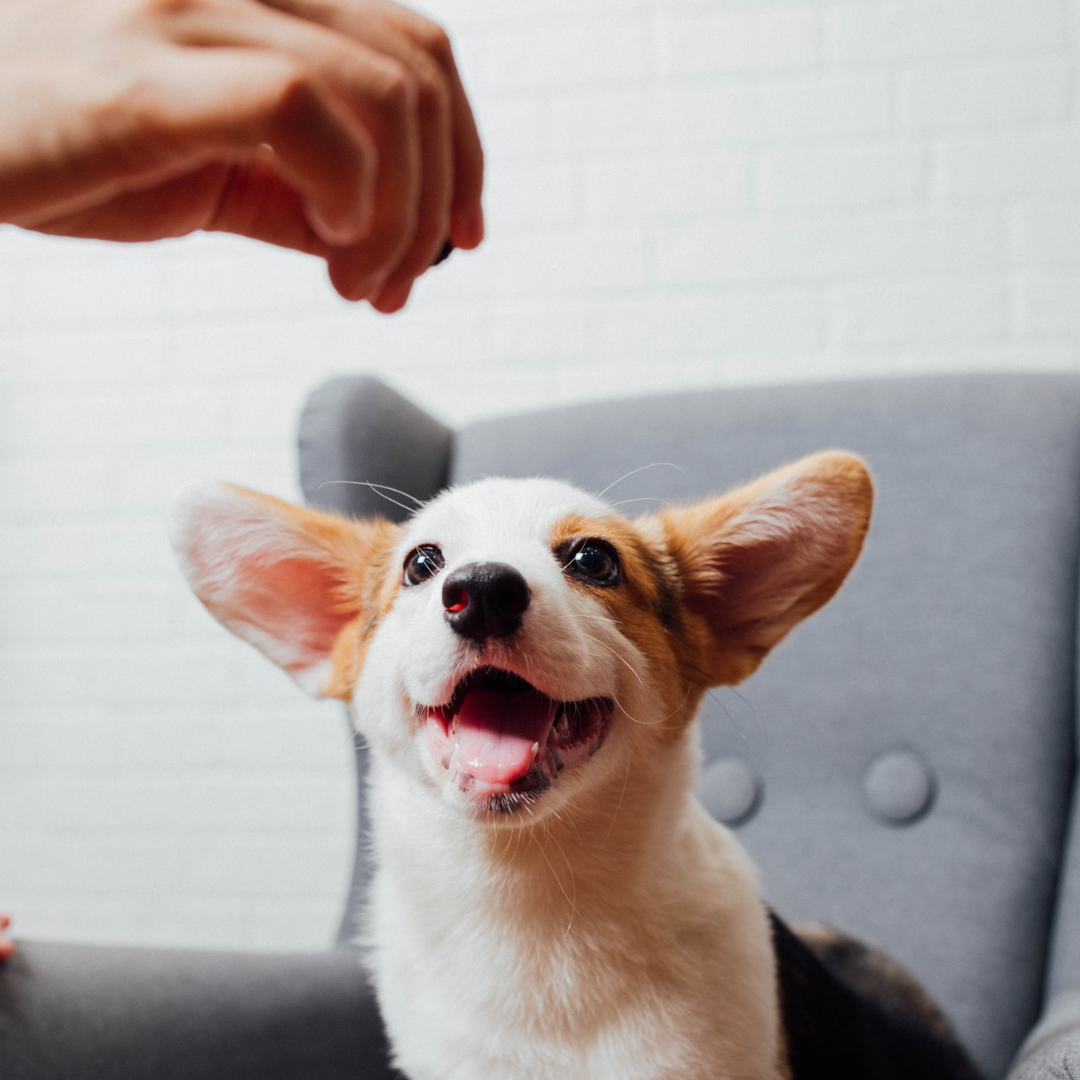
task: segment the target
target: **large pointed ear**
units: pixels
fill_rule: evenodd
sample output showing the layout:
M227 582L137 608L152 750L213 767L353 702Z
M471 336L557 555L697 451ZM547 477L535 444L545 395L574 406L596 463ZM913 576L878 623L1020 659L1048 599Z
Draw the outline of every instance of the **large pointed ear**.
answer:
M388 562L399 528L384 520L353 521L292 506L278 499L228 484L188 484L175 494L169 513L170 537L190 588L220 622L288 672L301 687L316 696L349 697L355 681L366 637L379 616L380 594L388 579Z
M835 593L859 556L870 519L874 491L868 471L861 459L843 452L824 452L803 459L715 500L658 514L671 553L682 575L685 607L704 622L707 637L697 665L713 684L738 682L752 674L766 654L797 624L828 601Z

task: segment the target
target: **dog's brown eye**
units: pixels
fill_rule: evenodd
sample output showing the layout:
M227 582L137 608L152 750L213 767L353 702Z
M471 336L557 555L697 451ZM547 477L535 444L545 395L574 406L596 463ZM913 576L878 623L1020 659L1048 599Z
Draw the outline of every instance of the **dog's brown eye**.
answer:
M619 561L615 549L605 541L596 539L587 539L570 546L561 558L566 571L581 580L595 585L612 586L619 584L621 574Z
M444 559L440 548L435 545L421 545L410 553L405 560L404 569L404 585L418 585L436 576L444 565Z

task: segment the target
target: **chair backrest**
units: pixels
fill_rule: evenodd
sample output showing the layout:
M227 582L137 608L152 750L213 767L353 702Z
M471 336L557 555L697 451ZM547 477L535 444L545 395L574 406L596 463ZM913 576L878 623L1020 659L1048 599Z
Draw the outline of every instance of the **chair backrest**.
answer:
M608 494L627 513L648 513L651 499L682 501L713 493L809 452L843 447L863 455L877 478L875 520L863 558L835 600L794 633L739 691L719 690L706 701L701 727L705 758L701 796L716 816L732 824L760 867L765 895L784 917L825 922L880 943L924 981L991 1076L1001 1076L1041 1007L1073 785L1077 573L1080 529L1080 379L1065 376L974 376L718 391L569 407L471 424L445 442L449 454L426 474L439 477L413 493L424 499L439 485L490 475L553 475ZM397 437L404 457L377 467L371 458L340 463L349 474L318 479L363 479L405 488L418 443ZM1055 981L1080 985L1080 932L1064 913L1059 924ZM354 396L378 392L390 403L402 401L371 382L351 385ZM308 498L334 506L313 484L305 474ZM383 511L374 497L353 511Z

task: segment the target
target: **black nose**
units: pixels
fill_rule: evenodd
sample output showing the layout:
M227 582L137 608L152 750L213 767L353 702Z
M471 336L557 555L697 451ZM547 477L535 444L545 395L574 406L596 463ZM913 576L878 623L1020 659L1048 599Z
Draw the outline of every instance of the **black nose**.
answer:
M529 587L521 573L507 564L492 562L476 562L461 567L446 577L442 590L445 618L452 629L461 636L478 642L490 637L506 637L518 630L522 622L522 614L529 605L532 596Z

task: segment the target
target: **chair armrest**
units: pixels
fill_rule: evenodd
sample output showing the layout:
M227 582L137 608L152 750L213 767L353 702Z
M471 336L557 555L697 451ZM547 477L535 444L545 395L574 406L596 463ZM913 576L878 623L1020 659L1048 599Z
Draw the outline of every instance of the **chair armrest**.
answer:
M397 1075L388 1067L386 1043L377 1007L355 954L343 950L309 957L116 948L19 942L14 959L0 967L0 1075L7 1080L181 1080L384 1080Z
M1074 1080L1080 1076L1080 989L1058 993L1046 1009L1042 1018L1025 1041L1008 1076L1008 1080Z

